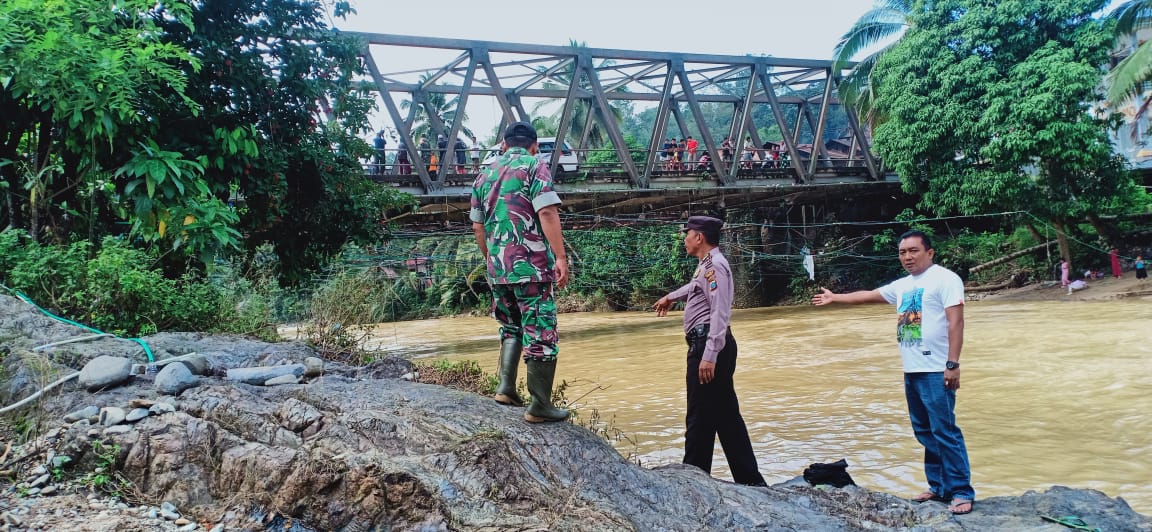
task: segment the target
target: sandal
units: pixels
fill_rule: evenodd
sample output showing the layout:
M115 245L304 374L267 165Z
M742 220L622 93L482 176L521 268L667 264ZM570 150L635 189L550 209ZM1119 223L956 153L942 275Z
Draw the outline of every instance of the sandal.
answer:
M925 491L914 497L910 500L915 503L921 503L930 501L941 502L947 502L944 498L930 491Z
M954 515L962 515L970 513L974 507L974 501L963 499L953 499L948 509ZM965 505L967 509L962 509Z

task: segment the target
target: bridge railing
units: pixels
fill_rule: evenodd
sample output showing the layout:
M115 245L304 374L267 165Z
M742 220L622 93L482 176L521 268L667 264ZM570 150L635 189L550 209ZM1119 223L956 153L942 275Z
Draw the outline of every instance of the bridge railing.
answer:
M574 183L590 180L613 182L629 180L629 175L614 149L571 149L561 158L553 179L559 183ZM438 149L421 150L423 161L408 161L408 154L398 149L384 149L363 166L366 174L379 182L407 186L420 184L416 165L423 163L434 176L440 173L440 158ZM693 156L685 151L678 160L675 155L665 159L659 149L650 166L646 166L649 150L637 149L630 151L630 156L638 169L656 180L692 177L699 179L718 178L716 166L707 155L699 151ZM734 151L731 158L725 160L725 168L736 164L736 179L789 179L798 183L799 174L792 160L785 154L768 150L755 150L751 159L743 159ZM471 149L464 151L463 163L455 157L454 150L447 150L448 167L444 174L451 185L466 179L470 182L485 164L491 162L498 153L484 148L474 162ZM832 156L818 160L815 173L819 175L848 176L865 176L868 170L864 159ZM539 154L540 159L546 163L550 161L548 154ZM810 165L810 159L803 157L799 164Z

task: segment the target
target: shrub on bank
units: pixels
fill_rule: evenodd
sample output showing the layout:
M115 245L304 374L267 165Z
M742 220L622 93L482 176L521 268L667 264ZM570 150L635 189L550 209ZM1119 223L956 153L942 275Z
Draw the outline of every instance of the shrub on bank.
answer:
M191 270L175 278L168 277L157 265L157 251L136 249L119 238L107 237L95 251L87 241L67 244L39 244L20 231L0 232L0 282L25 296L46 310L104 331L120 335L138 336L168 330L246 333L267 335L271 319L263 305L248 305L244 294L232 291Z

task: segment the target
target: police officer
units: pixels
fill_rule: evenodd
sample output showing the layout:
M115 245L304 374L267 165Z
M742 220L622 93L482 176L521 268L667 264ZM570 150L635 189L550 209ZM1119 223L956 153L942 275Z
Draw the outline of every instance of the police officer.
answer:
M737 355L737 345L729 327L733 297L732 274L727 260L718 248L723 220L706 216L691 216L682 231L686 252L700 261L690 282L660 299L653 306L659 316L665 316L673 302L685 300L684 327L688 347L687 360L687 407L684 463L696 466L710 474L715 440L718 435L735 482L747 485L762 486L766 485L759 471L745 423L739 411L738 399L734 389L733 377Z

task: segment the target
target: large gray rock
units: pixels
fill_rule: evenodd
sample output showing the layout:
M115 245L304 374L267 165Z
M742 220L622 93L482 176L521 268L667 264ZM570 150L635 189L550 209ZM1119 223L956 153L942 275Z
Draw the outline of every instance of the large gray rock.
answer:
M310 379L318 377L322 375L324 371L324 360L318 357L307 357L304 361L305 371L303 375L306 378Z
M132 375L132 361L128 358L104 355L97 357L84 365L79 376L79 384L87 390L93 392L119 385L130 379Z
M185 355L185 358L181 359L179 362L187 367L194 375L203 376L210 376L212 371L212 366L209 360L205 355L197 354L193 354L191 355Z
M253 385L264 385L268 380L285 375L292 375L296 377L300 377L304 374L305 366L301 364L288 364L290 365L234 368L227 370L227 379Z
M198 385L199 379L184 364L176 363L166 365L157 375L154 382L156 390L165 395L178 395L182 392Z

